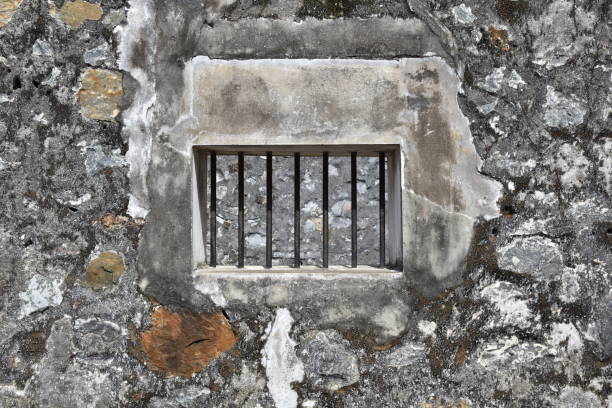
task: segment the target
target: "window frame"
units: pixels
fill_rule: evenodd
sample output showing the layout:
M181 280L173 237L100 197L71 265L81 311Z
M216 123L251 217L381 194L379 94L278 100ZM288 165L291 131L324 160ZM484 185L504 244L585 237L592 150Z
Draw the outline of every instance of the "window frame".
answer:
M352 273L403 272L402 193L402 181L403 167L400 144L391 143L378 144L295 144L291 145L259 144L234 144L194 145L192 149L193 158L192 209L192 263L194 270L216 273L225 272L304 273L348 272ZM330 265L323 267L312 265L303 265L299 267L283 265L273 265L269 267L257 265L221 265L211 266L207 238L210 227L210 217L207 208L210 192L208 158L211 151L219 155L238 155L241 151L246 155L260 155L264 156L268 153L287 157L299 152L301 157L308 156L321 156L325 153L331 156L350 156L353 151L358 156L372 156L384 151L386 158L386 190L385 223L386 236L385 249L385 267L380 267L358 264L352 266Z

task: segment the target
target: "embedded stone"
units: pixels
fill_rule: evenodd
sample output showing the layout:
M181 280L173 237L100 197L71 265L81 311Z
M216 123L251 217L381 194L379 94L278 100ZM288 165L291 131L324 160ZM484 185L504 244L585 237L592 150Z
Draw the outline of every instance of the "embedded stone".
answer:
M587 111L585 102L579 99L574 95L566 97L557 92L553 87L547 85L546 101L544 105L544 120L549 127L564 128L580 125L583 121Z
M597 18L595 14L587 11L568 0L559 0L550 3L546 11L537 19L528 19L527 24L530 34L535 37L532 45L535 64L545 66L548 70L565 65L571 59L582 53L591 40L587 34L591 32L596 24ZM568 18L571 14L572 18Z
M81 79L81 88L77 94L77 98L82 108L81 113L86 117L97 120L114 121L121 111L121 102L123 94L122 79L122 74L116 71L101 69L87 69Z
M424 344L413 342L407 342L386 352L382 353L378 361L384 366L391 367L395 367L414 366L415 364L422 363L427 360L427 352Z
M16 12L21 4L22 0L0 0L0 27L1 27L8 23Z
M236 342L236 338L229 323L222 313L185 314L172 311L161 306L152 314L152 328L142 333L140 339L146 363L149 368L160 373L165 376L178 376L189 378L193 374L201 371L212 361L231 348Z
M305 358L305 373L310 382L316 386L321 387L330 391L336 391L342 388L358 382L360 378L357 356L351 351L348 342L339 333L333 330L325 330L327 331L313 332L306 334L304 350L303 354Z
M533 275L538 278L548 279L561 274L563 266L563 261L561 252L557 244L547 238L534 236L521 239L516 239L509 244L498 249L498 266L502 269L511 271L517 273Z
M98 289L110 287L118 281L125 269L125 265L122 256L113 251L109 251L99 254L88 266L85 278L88 285L95 289Z
M526 295L519 290L519 287L508 282L497 281L483 288L480 292L482 297L492 303L497 314L491 321L487 327L490 328L496 328L510 326L521 328L528 328L534 320L538 318L530 310L527 302Z
M489 26L488 30L490 37L490 41L497 47L502 51L506 52L510 50L509 39L508 31L503 29L497 28L493 26Z
M43 310L49 307L59 305L63 299L63 288L62 290L63 281L59 279L55 279L37 274L29 281L27 290L20 293L19 297L23 302L19 315L21 318L38 311Z
M80 0L76 0L77 1L64 3L60 11L62 21L71 27L76 28L83 24L87 20L98 20L103 16L103 11L100 5Z
M473 23L477 19L472 13L471 8L463 3L457 6L456 6L451 9L454 19L456 23L465 25Z

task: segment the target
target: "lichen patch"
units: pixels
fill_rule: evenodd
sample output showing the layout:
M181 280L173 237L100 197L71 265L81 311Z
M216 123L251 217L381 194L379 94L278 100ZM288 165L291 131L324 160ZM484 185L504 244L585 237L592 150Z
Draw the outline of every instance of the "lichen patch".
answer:
M121 102L123 94L122 79L122 74L116 71L101 69L87 69L83 75L81 81L81 88L77 94L77 99L82 108L81 113L86 117L97 120L114 121L121 111Z
M144 358L148 367L168 377L173 376L189 377L193 374L201 371L213 360L218 358L220 354L230 349L236 342L236 338L229 323L222 313L200 314L186 314L175 312L160 306L152 315L152 327L141 334L140 340Z
M103 14L102 8L97 4L87 2L80 0L75 0L77 1L64 3L60 11L62 21L73 28L77 28L83 24L87 20L99 20Z

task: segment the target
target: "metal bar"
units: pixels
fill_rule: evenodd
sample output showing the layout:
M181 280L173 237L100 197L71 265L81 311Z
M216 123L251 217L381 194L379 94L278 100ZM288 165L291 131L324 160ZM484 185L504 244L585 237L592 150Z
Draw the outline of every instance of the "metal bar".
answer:
M385 162L385 153L380 151L379 156L379 224L380 222L379 231L379 264L380 268L385 268L385 185L386 181Z
M210 156L211 165L210 163L210 196L211 194L210 202L210 267L216 267L217 264L216 259L217 256L216 251L216 236L217 232L216 225L216 153L211 151Z
M266 251L265 268L272 268L272 153L268 151L266 161L266 195L267 193L266 204L267 208L266 215Z
M244 268L245 248L244 219L244 153L240 152L238 156L238 268Z
M323 189L323 195L322 199L323 203L323 225L322 248L322 264L323 268L328 268L329 264L329 242L328 209L328 183L329 179L328 174L328 159L329 157L326 151L323 155L322 179Z
M356 152L352 152L351 155L351 266L355 269L357 266L357 203L356 160L357 156Z
M301 224L300 217L300 153L295 153L294 156L294 267L299 269L300 265L300 222Z

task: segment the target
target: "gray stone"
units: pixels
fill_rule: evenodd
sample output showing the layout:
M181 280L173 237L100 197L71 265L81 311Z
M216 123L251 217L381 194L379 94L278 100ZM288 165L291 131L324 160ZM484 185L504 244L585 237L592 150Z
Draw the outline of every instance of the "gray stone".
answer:
M535 59L534 63L545 66L549 69L565 65L570 59L583 51L585 46L592 40L584 33L592 31L595 21L595 15L567 0L558 0L549 4L547 11L537 19L529 19L528 24L531 34L536 36L533 46ZM567 17L571 15L575 17L571 19Z
M117 150L109 152L102 146L95 145L91 146L85 146L83 149L85 156L85 164L86 170L89 175L94 175L104 170L126 166L126 160Z
M603 353L602 358L603 360L608 359L612 356L612 296L608 294L605 298L598 302L595 308L594 314L595 330L599 344L600 344Z
M61 278L56 276L48 277L41 275L35 274L28 283L27 289L19 294L22 304L19 314L20 319L35 312L44 310L50 307L59 305L63 301L64 284Z
M547 86L546 101L544 105L544 119L547 125L551 127L564 128L575 126L583 123L584 117L587 111L585 102L572 95L571 97L564 97L551 86Z
M498 266L503 269L518 273L531 275L539 279L546 280L550 280L558 278L561 274L563 269L563 260L561 251L558 245L548 238L536 236L522 238L517 238L508 244L497 249L498 262Z
M83 58L84 62L89 65L94 66L106 65L110 58L110 49L108 43L104 42L96 47L88 50L84 53Z
M604 406L601 401L593 392L585 390L572 386L566 386L561 391L561 392L557 401L550 401L556 404L561 408L573 408L577 407L586 408L603 408Z
M93 318L87 319L77 319L73 327L80 333L77 339L78 347L87 355L101 355L106 354L119 353L123 351L122 342L123 339L120 327L114 322Z
M360 378L358 362L357 356L350 349L348 342L335 330L326 330L324 331L308 332L301 342L303 350L301 354L304 360L304 368L306 377L314 386L323 388L331 391L335 391L358 382Z
M398 346L387 352L381 353L378 359L381 365L392 367L403 367L407 366L411 367L417 364L426 362L427 356L427 350L424 344L413 342L407 342Z
M502 81L504 80L504 76L506 71L506 67L501 67L493 70L491 74L487 75L485 79L483 84L480 84L482 88L492 93L498 92L502 87Z
M105 372L94 365L91 366L74 358L76 350L74 343L75 335L71 317L64 317L53 324L49 337L46 344L47 354L41 361L37 369L37 376L38 386L36 390L36 395L39 406L49 406L76 407L81 406L104 407L113 405L113 401L116 397L116 392L110 379L109 373Z
M612 138L605 138L601 144L595 146L594 149L597 155L599 165L597 169L598 178L603 188L611 198L612 196Z
M551 168L560 173L560 181L562 186L565 191L572 191L581 188L584 182L586 181L592 166L590 161L586 158L581 148L575 142L574 144L564 143L558 149L547 161Z

